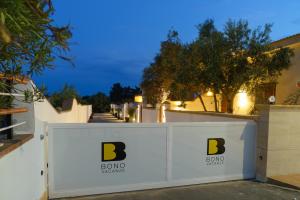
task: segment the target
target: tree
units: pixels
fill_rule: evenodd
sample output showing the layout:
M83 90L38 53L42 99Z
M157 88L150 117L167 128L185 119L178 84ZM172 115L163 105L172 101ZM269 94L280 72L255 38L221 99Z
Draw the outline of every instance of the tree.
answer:
M97 94L89 96L83 96L81 100L82 103L87 104L91 104L93 109L93 112L98 113L102 113L111 111L110 110L110 104L109 97L107 97L104 93L100 92L97 93Z
M170 89L170 96L173 96L173 99L184 101L192 96L197 96L200 100L204 111L207 111L205 104L203 100L202 96L206 91L208 83L206 77L204 65L203 66L201 55L199 51L199 46L197 42L192 42L194 43L188 44L183 46L181 56L181 64L174 73L175 78Z
M252 93L256 87L265 82L276 81L282 70L288 68L290 64L290 59L293 54L292 50L288 48L281 48L274 50L270 47L271 42L270 37L271 25L267 24L262 28L259 27L253 30L250 29L247 21L238 20L237 22L229 20L226 24L223 32L216 29L213 20L208 20L198 26L199 36L195 42L191 44L197 53L190 57L198 56L198 60L195 61L188 70L190 74L182 81L186 88L191 87L191 83L195 80L200 82L204 89L209 89L214 92L215 106L217 112L216 98L216 94L221 93L226 104L228 113L232 113L233 109L233 100L236 94L241 90ZM198 77L193 77L196 73ZM183 66L185 69L188 64ZM197 69L199 73L195 72ZM199 72L199 66L201 69Z
M270 35L271 29L271 25L267 24L263 27L259 27L254 29L250 29L247 21L240 20L236 21L229 20L226 24L223 31L219 31L214 25L213 20L207 20L198 26L199 36L194 42L183 46L179 40L177 31L170 31L167 41L162 42L159 54L156 56L154 61L149 67L144 70L141 86L147 99L153 101L160 101L164 93L169 93L169 98L183 101L191 93L198 94L205 111L205 106L201 96L205 92L209 89L213 91L215 103L215 110L218 111L216 94L221 94L223 100L227 106L227 112L233 113L233 100L235 96L241 89L251 93L260 85L267 82L275 82L283 69L287 69L290 65L290 59L293 55L293 51L288 48L284 48L272 49Z
M162 103L167 97L172 87L174 87L175 71L180 67L181 63L181 59L180 55L182 50L182 45L178 35L178 31L170 30L167 36L167 40L163 41L161 45L159 54L155 57L154 61L149 67L144 70L141 85L142 91L143 89L143 94L146 98L148 103L154 104L158 103ZM173 97L176 98L176 96L174 93Z
M221 65L224 47L225 47L222 33L216 29L212 20L206 20L204 23L199 25L198 28L199 34L194 46L195 46L196 50L194 51L198 52L199 59L198 64L202 66L202 70L200 75L202 78L201 80L204 90L212 90L213 94L215 106L215 111L218 112L218 110L216 94L219 94L222 83L220 80L221 74L219 66Z
M139 87L132 88L128 86L126 87L121 87L123 86L119 83L114 83L110 91L110 101L115 104L121 104L127 102L133 102L135 96L141 94L141 91Z
M22 79L27 76L30 76L34 74L39 74L46 68L53 68L51 64L57 57L67 60L71 60L64 55L64 53L69 50L69 46L68 41L72 35L69 26L55 26L53 18L54 10L51 0L1 0L0 5L0 73L4 75L4 79L9 79L12 77L18 77ZM1 90L9 92L14 89L14 81L7 82L6 80L1 82ZM31 97L33 95L26 95Z
M277 79L283 69L287 69L290 64L290 59L294 52L288 48L280 48L273 51L270 45L271 43L270 35L271 29L271 24L266 24L263 28L259 27L255 29L251 30L248 25L248 22L240 20L236 22L236 21L229 20L226 24L223 32L216 31L212 21L210 23L210 28L206 36L205 41L211 43L213 51L206 51L209 53L205 56L212 60L206 64L210 82L211 82L215 91L218 90L222 93L224 99L227 104L227 112L232 113L233 109L233 100L236 94L241 90L252 92L256 87L265 82L274 81ZM201 26L199 30L201 31L205 31L206 26Z
M143 95L146 99L146 103L154 105L161 102L163 98L163 95L164 91L162 87L163 81L161 74L161 71L159 66L154 63L153 62L150 66L144 69L143 74L142 80L141 84L140 84L143 91Z
M79 101L80 101L80 97L77 91L74 86L73 86L66 84L65 84L62 90L54 93L49 97L49 100L53 106L54 107L56 108L61 107L64 101L67 100L75 98Z
M129 86L125 87L123 87L122 96L122 101L123 103L128 102L133 102L136 95L140 95L141 93L141 91L139 87L132 88Z
M110 91L110 101L113 103L117 104L121 104L122 102L122 95L123 89L120 83L114 83Z

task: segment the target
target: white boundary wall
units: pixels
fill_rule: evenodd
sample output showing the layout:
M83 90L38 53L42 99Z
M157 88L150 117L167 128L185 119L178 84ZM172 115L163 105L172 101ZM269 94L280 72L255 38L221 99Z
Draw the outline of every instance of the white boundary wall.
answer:
M44 141L40 139L40 133L43 133L46 125L42 123L38 123L35 128L36 133L35 133L33 138L24 144L20 147L9 153L0 159L0 200L39 200L47 190L46 177L45 173L46 165L44 157L45 155L44 148ZM43 169L43 175L40 173Z
M26 107L29 111L25 113L20 113L13 115L13 119L14 123L18 123L26 121L26 124L16 128L14 128L14 134L34 134L33 138L13 151L9 153L0 159L0 200L39 200L43 194L47 192L47 182L46 178L47 174L47 169L46 165L47 161L47 136L45 140L41 140L40 137L46 134L46 122L53 123L63 123L70 122L77 123L82 122L87 122L91 114L92 110L91 106L86 106L78 104L77 101L73 101L72 110L64 112L58 113L46 99L41 102L35 102L30 104L17 101L13 103L18 107ZM33 82L27 85L19 85L20 89L32 89ZM43 175L41 175L41 171L43 171Z
M49 124L49 192L50 198L77 196L147 189L222 181L255 178L255 158L256 124L252 122L204 122L202 123L178 123L156 124ZM102 142L120 142L125 145L126 159L118 161L102 161ZM225 153L216 155L207 155L208 138L220 138L225 140ZM212 160L219 160L218 163Z
M78 103L76 99L73 99L73 102L71 110L59 112L57 112L55 108L51 105L47 99L45 99L41 102L36 102L34 103L35 115L36 118L42 121L46 121L50 123L87 123L92 113L92 106L90 105L82 105Z
M145 123L157 123L158 121L158 110L154 109L144 108L142 110L142 122Z
M166 122L224 122L245 121L249 121L249 122L253 121L249 116L248 120L246 116L235 117L235 115L228 114L228 116L225 115L227 114L217 113L207 113L203 112L185 111L168 111L168 110L164 112L165 114L165 118ZM143 123L156 123L158 120L159 110L155 109L143 108Z
M198 113L186 112L166 111L166 121L169 122L223 122L246 121L254 121L250 119L246 119L235 117L230 117L229 113L228 116L222 116L221 113L218 117L218 113L215 113L215 115L207 113ZM234 116L235 115L230 115L232 116Z

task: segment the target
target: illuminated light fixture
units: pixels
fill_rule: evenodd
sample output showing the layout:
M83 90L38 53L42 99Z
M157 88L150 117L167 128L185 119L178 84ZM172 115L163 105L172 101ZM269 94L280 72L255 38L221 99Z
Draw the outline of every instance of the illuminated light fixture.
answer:
M240 107L246 107L248 105L249 101L248 100L248 96L246 92L245 91L242 91L238 94L239 96L238 100L239 99L238 103Z
M179 106L182 104L181 101L174 101L174 105Z
M143 97L140 95L138 95L134 97L134 101L137 103L142 103L143 101Z
M212 91L211 90L207 90L209 91L206 93L206 96L210 97L214 95Z
M173 110L174 110L178 111L183 110L182 103L181 101L175 101L171 103L174 105Z

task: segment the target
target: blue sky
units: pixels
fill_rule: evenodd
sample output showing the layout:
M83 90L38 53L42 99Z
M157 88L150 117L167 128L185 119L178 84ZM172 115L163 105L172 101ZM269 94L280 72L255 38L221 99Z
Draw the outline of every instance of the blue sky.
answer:
M139 84L142 74L143 68L149 64L159 49L160 42L165 39L169 29L173 28L179 32L182 41L188 42L194 39L197 34L196 25L209 18L214 19L217 26L220 30L228 19L245 19L249 21L251 28L268 23L273 23L272 39L276 40L300 32L300 0L253 0L249 1L233 0L84 0L52 0L56 9L55 20L58 25L71 23L73 33L72 44L70 53L74 58L75 67L62 61L55 61L55 70L47 70L40 76L33 78L38 85L45 84L50 92L57 91L66 83L73 85L77 88L81 95L93 94L99 91L108 93L113 82L119 82L123 85L135 86Z

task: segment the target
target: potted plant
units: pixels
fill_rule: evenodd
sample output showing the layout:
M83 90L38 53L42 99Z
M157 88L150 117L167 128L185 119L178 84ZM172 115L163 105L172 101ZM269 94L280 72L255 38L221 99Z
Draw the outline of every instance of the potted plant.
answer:
M135 115L136 109L137 108L132 107L131 106L128 110L129 119L127 119L131 122L133 122L133 119Z

